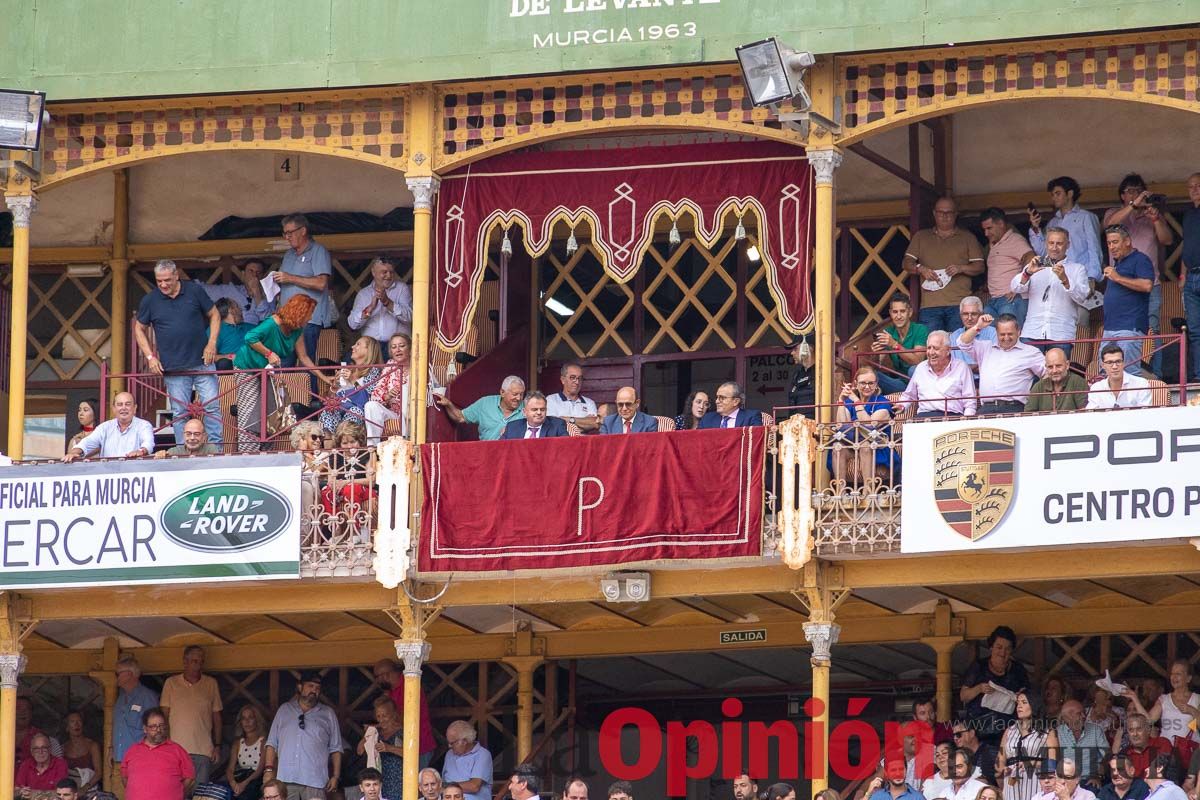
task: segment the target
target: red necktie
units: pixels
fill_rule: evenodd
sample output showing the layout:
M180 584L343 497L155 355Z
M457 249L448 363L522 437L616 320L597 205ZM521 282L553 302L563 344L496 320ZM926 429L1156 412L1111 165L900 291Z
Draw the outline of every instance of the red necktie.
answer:
M631 431L631 420L624 420L624 433L629 434Z

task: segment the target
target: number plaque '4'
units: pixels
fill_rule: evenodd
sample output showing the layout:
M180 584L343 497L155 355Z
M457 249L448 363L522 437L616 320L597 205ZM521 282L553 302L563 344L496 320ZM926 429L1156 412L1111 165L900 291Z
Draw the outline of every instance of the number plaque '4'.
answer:
M291 181L298 180L300 175L300 164L298 155L287 154L287 155L280 154L275 156L274 167L274 177L275 181Z

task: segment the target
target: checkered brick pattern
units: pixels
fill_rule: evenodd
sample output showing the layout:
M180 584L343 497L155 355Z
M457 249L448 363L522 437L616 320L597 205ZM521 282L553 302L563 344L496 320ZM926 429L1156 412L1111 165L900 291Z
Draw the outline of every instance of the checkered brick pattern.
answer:
M292 142L344 151L346 155L398 167L404 167L404 99L400 97L218 106L184 105L174 108L76 113L68 106L58 111L51 105L52 122L45 131L43 174L50 180L61 180L73 171L115 160L123 161L199 149L207 145L257 144L269 147L274 144L285 150Z
M1039 96L1095 91L1161 101L1170 104L1197 103L1197 64L1200 42L1195 31L1154 34L1160 41L1113 37L1098 42L1088 41L1089 46L1069 47L1070 39L1051 42L965 47L913 53L901 59L889 60L876 56L838 58L843 80L846 128L858 131L906 114L972 97Z
M631 80L629 74L578 76L552 76L543 80L494 84L461 84L443 87L439 91L443 138L443 154L440 165L454 161L453 156L469 152L474 155L501 147L515 139L563 134L605 126L636 125L651 120L673 119L683 123L800 142L798 135L783 129L773 113L765 108L755 108L747 97L740 73L726 68L713 72L702 71L657 73L654 79Z

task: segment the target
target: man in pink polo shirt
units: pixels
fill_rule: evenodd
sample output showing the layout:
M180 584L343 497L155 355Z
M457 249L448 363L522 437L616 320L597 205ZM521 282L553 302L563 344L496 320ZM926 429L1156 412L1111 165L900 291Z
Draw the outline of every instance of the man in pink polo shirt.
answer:
M120 767L126 788L125 800L183 800L193 783L195 774L193 765L188 753L183 747L168 738L166 715L160 706L147 710L143 715L143 740L133 745L127 750Z
M982 212L980 224L988 243L987 268L987 284L990 298L984 309L985 313L997 318L1006 313L1013 315L1020 326L1024 326L1028 305L1028 299L1013 292L1011 285L1013 278L1021 273L1022 269L1032 261L1035 255L1026 238L1009 226L1005 212L1000 208L992 207Z

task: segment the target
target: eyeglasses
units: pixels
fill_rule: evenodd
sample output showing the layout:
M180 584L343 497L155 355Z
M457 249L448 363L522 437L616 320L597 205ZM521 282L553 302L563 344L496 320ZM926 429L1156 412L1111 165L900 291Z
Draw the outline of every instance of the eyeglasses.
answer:
M1106 359L1101 362L1105 366L1112 366L1114 367L1119 366L1123 366L1124 362L1123 360L1116 360Z
M167 728L165 723L160 723L158 724L148 724L144 725L145 729L150 730L159 730Z
M298 726L300 730L305 730L306 727L305 712L302 712L298 718Z
M30 750L35 752L40 751L47 751L50 749L49 746L31 746Z
M733 399L733 395L727 395L717 394L716 397L717 400L725 401L729 401Z
M965 735L967 731L954 731L952 735L956 739L961 737Z
M616 406L620 408L625 408L632 407L636 404L632 402L616 402Z
M288 237L303 229L299 227L289 229L283 229L281 234L285 237Z

